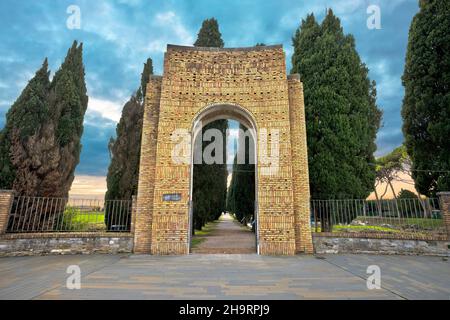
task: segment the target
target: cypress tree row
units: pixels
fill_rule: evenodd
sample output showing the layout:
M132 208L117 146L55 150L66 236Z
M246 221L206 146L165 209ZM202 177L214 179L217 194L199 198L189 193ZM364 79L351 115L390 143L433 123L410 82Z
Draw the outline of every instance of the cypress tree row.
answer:
M374 154L376 149L375 138L380 125L381 111L377 108L375 83L369 80L367 67L362 63L356 50L353 36L344 34L339 20L330 9L321 25L317 23L313 14L308 15L302 22L293 39L294 51L292 59L293 67L291 73L300 73L304 86L310 180L312 197L318 199L341 198L366 198L374 188L375 177Z
M409 39L403 78L403 84L405 88L405 96L403 101L402 116L404 121L403 130L407 151L413 163L412 168L412 174L417 190L422 194L433 196L439 191L450 191L450 63L450 2L438 0L420 0L420 12L413 19L409 33Z
M237 171L237 154L234 158L232 168L232 175L229 187L228 187L226 199L226 207L227 211L231 213L235 213L236 211L236 201L235 192L236 186L235 188L236 183L235 174Z
M204 163L194 165L193 180L193 215L194 219L193 228L200 230L207 222L216 220L225 209L226 205L227 179L228 174L226 164L226 145L224 142L224 158L221 164L216 164L208 165ZM224 43L221 37L217 20L213 18L204 21L198 34L198 38L194 45L198 47L223 47ZM209 129L216 129L220 131L224 140L225 140L228 124L228 120L219 120L206 125L202 130L202 134ZM202 142L202 151L210 143Z
M235 214L237 219L240 221L244 219L248 221L254 216L255 204L255 168L254 159L250 159L250 140L247 144L245 138L241 134L247 129L242 125L240 125L239 146L240 150L244 150L245 154L245 163L238 163L238 159L237 154L234 160L232 178L227 196L227 210Z
M207 223L218 219L223 211L225 211L226 205L227 181L228 173L226 165L226 146L224 145L222 164L206 164L203 159L202 164L194 164L193 183L193 198L194 222L193 227L198 230L201 230L203 226ZM227 121L221 120L210 123L202 128L202 136L209 130L219 130L225 139L226 132L228 125ZM201 154L209 144L215 141L203 141L201 145L197 143L196 147L201 147ZM202 139L199 135L196 139ZM215 153L211 155L215 158Z
M50 84L47 60L43 62L43 67L38 71L8 112L6 125L0 136L0 183L2 188L14 189L16 193L21 195L51 197L67 197L74 178L74 172L79 160L81 149L80 141L83 131L83 122L88 102L84 76L85 76L82 55L82 46L75 41L69 50L63 63Z

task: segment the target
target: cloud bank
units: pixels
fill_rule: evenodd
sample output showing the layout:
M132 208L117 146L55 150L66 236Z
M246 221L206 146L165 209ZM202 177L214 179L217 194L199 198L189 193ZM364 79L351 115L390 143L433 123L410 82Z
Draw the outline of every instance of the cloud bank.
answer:
M404 91L401 83L410 22L418 9L417 1L409 0L329 0L307 1L269 0L261 1L239 0L220 1L216 0L154 0L150 1L136 0L96 0L26 1L3 0L0 4L0 44L0 128L4 125L6 112L47 55L53 72L58 69L73 39L84 42L84 55L86 70L86 78L90 100L86 117L81 161L77 169L77 175L105 176L110 159L107 146L110 137L115 135L115 128L120 116L123 105L138 87L143 64L149 56L153 59L155 74L161 74L164 52L168 43L186 45L193 43L203 20L210 17L217 17L226 47L252 46L259 42L270 44L283 44L287 55L287 65L289 70L292 51L291 39L302 18L312 11L320 21L324 17L326 8L332 8L341 19L345 32L355 36L358 51L370 70L370 77L378 83L378 104L384 112L383 126L379 133L377 141L378 148L377 155L382 155L402 143L400 110ZM366 26L367 15L366 10L370 4L380 5L382 15L382 30L369 30ZM68 15L66 11L69 5L78 5L81 11L81 30L69 30L66 25Z

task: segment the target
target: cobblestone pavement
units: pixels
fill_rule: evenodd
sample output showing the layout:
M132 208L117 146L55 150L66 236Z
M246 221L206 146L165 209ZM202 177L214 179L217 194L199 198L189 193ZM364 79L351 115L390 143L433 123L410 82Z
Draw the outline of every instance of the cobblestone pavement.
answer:
M192 253L213 254L247 254L256 253L256 240L255 233L251 232L249 229L244 227L231 216L227 214L221 216L221 217L210 234L204 236L205 240L196 247L192 249Z
M187 256L152 256L118 255L24 257L0 258L0 299L446 299L450 299L450 264L439 257L346 255L328 255L320 259L314 256L272 257L253 255L208 255L194 254ZM67 268L71 265L80 265L82 277L80 290L70 290L66 288ZM378 265L381 269L381 290L368 290L366 283L368 265Z

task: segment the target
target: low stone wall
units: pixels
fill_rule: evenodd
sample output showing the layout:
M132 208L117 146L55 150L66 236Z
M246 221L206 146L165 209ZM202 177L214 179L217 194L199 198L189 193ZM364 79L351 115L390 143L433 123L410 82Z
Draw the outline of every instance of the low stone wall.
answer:
M129 253L133 252L133 237L131 233L122 234L100 233L102 234L70 233L53 233L49 234L8 234L0 236L0 256L21 256L44 255L83 254L87 254L102 253L106 254Z
M338 237L323 236L317 234L313 234L313 241L315 253L320 254L341 254L345 253L370 254L426 255L450 256L450 241L432 240L417 240L395 239L358 238Z

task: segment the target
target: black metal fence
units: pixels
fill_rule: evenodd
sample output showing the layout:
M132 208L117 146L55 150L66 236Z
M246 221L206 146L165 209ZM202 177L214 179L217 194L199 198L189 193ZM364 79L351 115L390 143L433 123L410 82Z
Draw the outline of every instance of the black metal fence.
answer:
M131 227L132 209L132 200L109 200L105 201L99 200L72 199L66 198L51 198L19 196L14 198L9 217L7 233L26 233L67 232L130 232Z
M338 234L345 233L372 235L390 235L402 237L413 238L434 237L438 238L446 236L446 229L439 205L438 199L410 199L374 200L311 200L311 227L312 231L318 233L322 232Z

